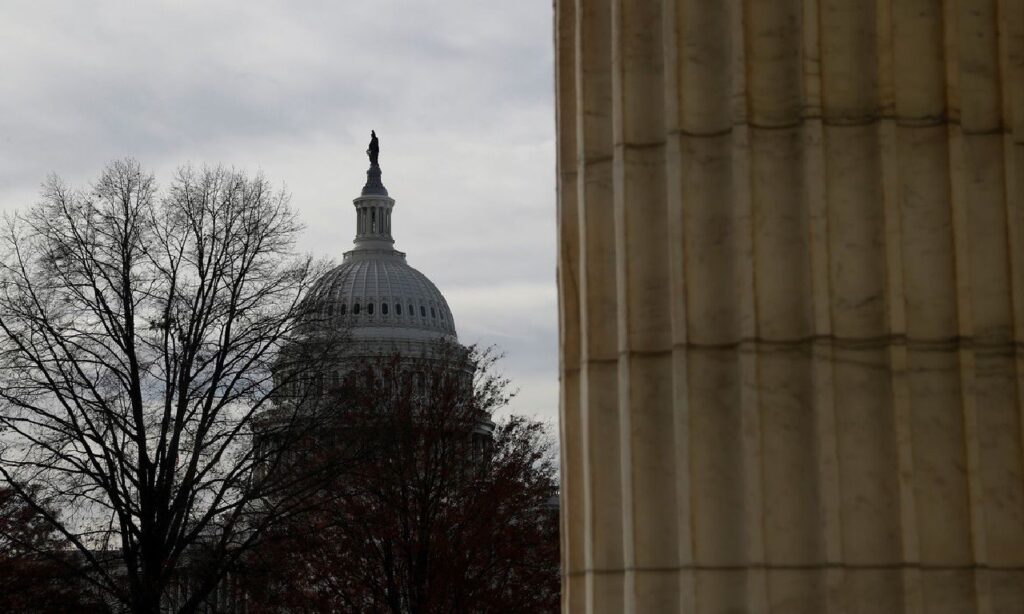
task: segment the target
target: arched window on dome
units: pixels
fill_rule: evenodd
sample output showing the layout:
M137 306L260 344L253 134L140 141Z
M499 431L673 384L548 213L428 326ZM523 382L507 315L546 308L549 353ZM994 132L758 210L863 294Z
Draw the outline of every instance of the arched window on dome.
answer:
M421 317L426 317L426 310L425 306L420 305L420 311Z
M333 304L329 304L327 307L327 316L330 317L334 315L334 309Z
M357 316L360 312L360 303L356 302L353 306L353 314Z
M410 316L414 316L415 315L414 306L411 304L409 304L408 307L408 313Z
M400 303L396 303L395 306L395 310L397 315L402 315L402 307Z
M347 307L346 303L341 303L339 311L340 315L346 315Z
M381 311L382 315L387 315L389 311L389 304L385 302L382 302L381 307Z
M436 319L437 315L434 307L431 307L430 309L431 317L435 319Z
M367 310L369 315L373 315L374 313L374 302L373 304L372 302L367 304Z

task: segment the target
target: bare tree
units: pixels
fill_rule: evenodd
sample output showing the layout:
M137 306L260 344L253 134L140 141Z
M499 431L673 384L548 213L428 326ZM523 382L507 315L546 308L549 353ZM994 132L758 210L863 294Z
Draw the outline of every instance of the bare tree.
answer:
M188 598L175 605L182 612L194 611L267 528L302 510L308 494L336 472L327 466L305 463L303 472L275 470L314 429L315 393L309 382L319 382L345 343L331 334L339 328L319 325L316 302L303 299L326 265L295 253L300 227L284 193L272 189L267 180L223 168L179 170L165 191L133 160L109 164L91 189L72 190L54 176L44 186L41 203L8 221L0 239L0 474L19 499L50 524L88 567L92 585L135 612L157 612L164 606L186 560L202 561L203 569L193 572ZM275 445L251 445L262 416L273 405L275 426L288 436L273 438ZM275 403L284 388L290 391L288 403Z
M513 415L494 426L490 416L508 402L507 381L493 372L494 355L450 345L422 356L391 356L367 361L350 372L338 389L328 391L345 425L338 436L372 441L374 453L353 464L343 480L316 494L329 500L298 527L284 524L272 531L252 555L248 575L256 612L313 611L386 612L419 614L458 612L531 613L557 611L559 595L557 484L550 439L541 423Z

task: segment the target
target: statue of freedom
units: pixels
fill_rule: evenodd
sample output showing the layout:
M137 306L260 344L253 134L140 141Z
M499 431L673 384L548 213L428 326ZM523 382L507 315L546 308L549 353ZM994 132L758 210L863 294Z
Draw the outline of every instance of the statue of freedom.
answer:
M367 153L370 159L371 166L378 166L379 145L377 136L373 130L371 130L371 139Z

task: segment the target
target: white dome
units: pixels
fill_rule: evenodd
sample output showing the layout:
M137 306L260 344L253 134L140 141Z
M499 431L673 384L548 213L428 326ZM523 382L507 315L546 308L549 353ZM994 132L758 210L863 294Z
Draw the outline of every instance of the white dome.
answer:
M354 341L427 341L441 338L451 341L458 340L453 318L447 303L440 291L427 277L406 263L404 254L395 250L353 250L345 255L344 262L324 275L310 293L325 315L347 328Z

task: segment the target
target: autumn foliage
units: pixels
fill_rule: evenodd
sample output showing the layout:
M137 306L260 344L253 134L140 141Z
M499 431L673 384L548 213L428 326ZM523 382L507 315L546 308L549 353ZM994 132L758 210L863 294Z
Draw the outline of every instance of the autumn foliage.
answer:
M74 562L72 553L62 546L62 541L52 525L36 510L22 499L10 488L0 488L0 612L39 612L68 613L105 612L105 608L90 589Z
M350 373L340 388L328 392L338 405L337 424L324 431L331 437L357 437L374 451L353 462L335 486L322 493L315 512L279 528L266 540L246 571L252 604L258 611L461 612L556 612L559 596L557 485L548 435L542 424L522 417L509 417L495 426L490 416L508 401L507 382L493 373L492 355L448 347L429 357L393 357L371 361Z

